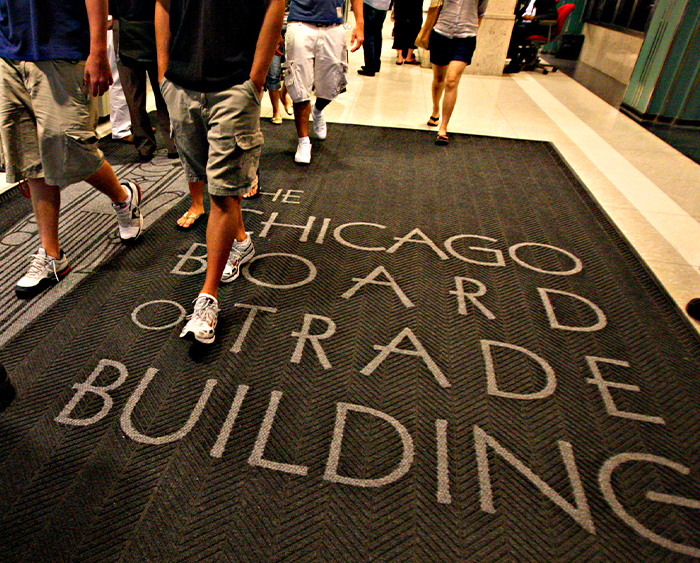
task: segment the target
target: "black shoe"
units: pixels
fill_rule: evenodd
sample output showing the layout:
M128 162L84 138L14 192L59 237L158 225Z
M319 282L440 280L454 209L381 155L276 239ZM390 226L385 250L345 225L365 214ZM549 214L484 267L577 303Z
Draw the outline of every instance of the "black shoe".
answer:
M690 317L696 320L700 320L700 298L692 298L688 303L686 307L686 311Z
M368 70L364 67L362 67L356 72L360 75L371 77L375 76L376 73L374 71L370 71Z
M139 152L138 157L138 161L142 163L146 163L152 161L154 157L154 152L144 153Z
M4 367L0 363L0 411L5 410L10 404L16 396L16 392L10 380Z
M507 65L506 65L503 71L504 75L505 74L517 73L521 71L521 67L519 66L521 65L516 62L512 61Z

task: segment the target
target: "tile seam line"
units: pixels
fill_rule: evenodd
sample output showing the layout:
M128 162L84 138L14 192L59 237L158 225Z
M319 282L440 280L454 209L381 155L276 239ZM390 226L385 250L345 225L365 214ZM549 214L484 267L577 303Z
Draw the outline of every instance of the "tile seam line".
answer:
M696 240L700 240L700 223L684 210L650 179L635 167L597 133L571 111L534 79L528 76L512 77L523 90L567 137L572 141L599 170L643 216L658 233L675 248L687 263L692 266L692 261L683 247L683 241L666 229L660 229L654 223L648 211L643 208L647 205L629 197L626 189L610 177L609 172L603 164L597 162L595 153L613 154L617 158L622 159L631 169L631 173L643 177L653 188L657 192L656 197L660 198L667 204L678 207L679 212L674 214L668 212L668 215L676 215L691 220L697 227L698 236ZM569 129L562 119L556 119L557 115L565 116L567 122L573 122L576 129L584 128L589 135L596 140L598 148L594 151L588 143L579 144L570 133Z

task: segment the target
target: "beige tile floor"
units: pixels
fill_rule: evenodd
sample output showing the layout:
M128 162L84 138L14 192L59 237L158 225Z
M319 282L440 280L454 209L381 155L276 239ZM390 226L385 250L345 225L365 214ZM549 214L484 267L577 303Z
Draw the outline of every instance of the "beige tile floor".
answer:
M700 167L561 72L545 75L529 72L501 77L463 75L455 110L450 123L451 132L550 141L554 145L682 309L690 298L700 296ZM329 106L325 112L329 127L329 136L333 134L333 122L423 129L432 107L430 90L432 70L418 66L395 66L395 52L391 50L390 25L386 23L381 72L374 77L359 76L356 71L363 63L362 50L351 54L348 90ZM266 96L263 102L263 118L269 118L273 112ZM279 127L294 127L289 118ZM4 177L0 175L0 185L4 185ZM700 331L700 323L693 322Z
M700 166L652 134L561 72L544 75L532 72L499 77L463 75L457 103L449 128L451 132L551 141L651 269L682 310L691 297L700 297ZM325 111L331 136L333 122L423 129L432 107L430 90L432 70L416 66L395 66L395 53L391 49L390 27L386 27L381 72L374 77L359 76L356 71L363 63L362 51L350 55L349 88ZM263 117L271 117L269 99L263 101ZM279 127L293 127L292 121L286 121ZM700 323L691 320L699 331Z

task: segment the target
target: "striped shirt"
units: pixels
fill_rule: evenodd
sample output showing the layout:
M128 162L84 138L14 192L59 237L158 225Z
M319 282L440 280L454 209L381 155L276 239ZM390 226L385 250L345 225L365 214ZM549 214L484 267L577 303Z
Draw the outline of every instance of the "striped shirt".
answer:
M449 38L463 38L477 35L479 18L483 17L487 7L488 0L444 0L442 8L436 24L434 28L435 31Z

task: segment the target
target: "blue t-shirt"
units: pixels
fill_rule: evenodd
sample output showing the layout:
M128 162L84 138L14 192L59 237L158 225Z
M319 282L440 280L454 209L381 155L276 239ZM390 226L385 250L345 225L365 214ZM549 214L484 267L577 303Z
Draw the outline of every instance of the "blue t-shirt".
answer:
M60 59L85 60L88 56L90 43L88 18L84 0L0 0L0 57L8 59L30 61Z
M343 0L290 0L288 22L296 21L325 24L343 24Z

